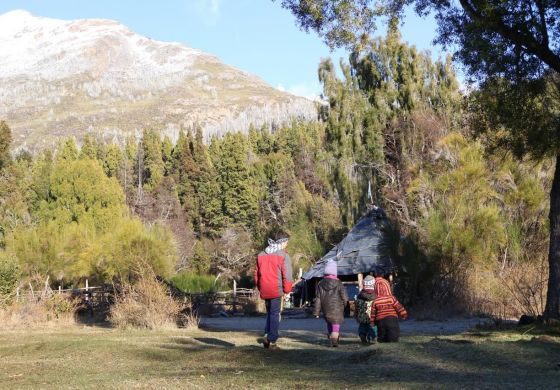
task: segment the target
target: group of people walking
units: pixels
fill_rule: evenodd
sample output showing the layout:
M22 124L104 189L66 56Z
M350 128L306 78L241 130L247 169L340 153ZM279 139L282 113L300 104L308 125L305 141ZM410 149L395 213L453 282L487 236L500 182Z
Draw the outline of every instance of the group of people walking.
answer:
M361 343L368 344L377 342L398 342L400 334L399 319L407 319L408 315L406 310L393 294L390 283L380 275L368 275L363 281L363 286L355 302L355 317L359 325L358 332ZM288 237L284 235L273 240L269 239L269 246L258 255L255 271L255 282L261 296L265 301L267 316L264 336L260 340L266 349L278 349L277 343L282 299L285 295L289 294L292 288L292 279L291 260L285 250L288 243ZM325 263L323 279L317 283L313 314L318 319L322 313L326 322L328 337L332 346L337 347L339 343L341 326L344 320L344 313L348 300L346 289L337 275L337 263L332 260Z

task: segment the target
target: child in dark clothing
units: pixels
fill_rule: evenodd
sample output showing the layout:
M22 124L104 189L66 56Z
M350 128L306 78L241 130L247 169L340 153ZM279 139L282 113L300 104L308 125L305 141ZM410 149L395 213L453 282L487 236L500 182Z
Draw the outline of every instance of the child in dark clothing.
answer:
M327 324L328 335L333 347L338 347L340 327L344 318L344 308L348 300L346 290L341 282L337 277L337 263L331 260L326 263L324 271L324 278L317 284L316 295L314 310L314 314L317 318L322 310Z
M405 309L396 298L392 294L389 282L381 277L376 277L374 291L377 296L373 302L371 313L371 320L377 325L378 335L377 342L398 342L400 334L400 328L398 318L407 319L408 315Z
M375 282L374 278L371 276L367 276L363 282L363 287L356 300L356 320L358 321L359 325L358 331L361 342L365 344L369 344L375 341L376 336L377 338L377 328L373 322L371 316L372 305L376 297L374 290Z

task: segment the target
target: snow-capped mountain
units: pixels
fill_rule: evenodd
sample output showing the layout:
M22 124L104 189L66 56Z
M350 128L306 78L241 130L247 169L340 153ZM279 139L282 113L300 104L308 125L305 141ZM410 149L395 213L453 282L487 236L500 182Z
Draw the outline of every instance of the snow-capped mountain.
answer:
M53 145L61 137L74 136L79 139L88 131L107 139L123 140L128 136L138 136L143 128L150 127L176 137L180 128L189 128L199 124L207 136L234 130L245 130L252 124L257 127L284 123L294 118L309 119L317 118L314 102L276 90L257 77L221 63L218 58L180 44L157 41L137 34L115 21L95 19L68 21L32 16L29 12L19 10L0 15L0 119L5 119L12 128L15 146L35 149Z

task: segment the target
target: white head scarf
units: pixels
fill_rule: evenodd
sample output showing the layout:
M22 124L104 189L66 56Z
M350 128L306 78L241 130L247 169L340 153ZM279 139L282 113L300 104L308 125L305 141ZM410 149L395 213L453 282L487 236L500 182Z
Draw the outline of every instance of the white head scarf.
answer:
M288 238L282 238L276 241L269 238L268 241L268 245L266 249L265 248L265 253L269 254L277 252L282 249L281 248L282 244L288 242Z

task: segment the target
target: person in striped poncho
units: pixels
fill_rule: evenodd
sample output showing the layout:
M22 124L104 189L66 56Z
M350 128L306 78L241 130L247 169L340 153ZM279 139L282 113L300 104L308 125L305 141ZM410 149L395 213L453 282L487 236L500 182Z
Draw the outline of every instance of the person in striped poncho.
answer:
M389 282L385 279L379 276L375 278L375 287L374 289L376 297L372 305L371 314L372 322L377 326L378 338L378 342L398 342L400 334L399 317L406 320L408 316L407 312L403 306L392 293Z

